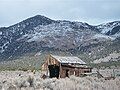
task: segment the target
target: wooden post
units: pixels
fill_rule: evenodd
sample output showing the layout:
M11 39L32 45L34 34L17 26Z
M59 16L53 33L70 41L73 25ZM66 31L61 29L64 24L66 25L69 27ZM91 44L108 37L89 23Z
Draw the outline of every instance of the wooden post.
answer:
M59 75L59 79L61 76L61 70L62 72L61 66L61 62L59 66L60 68Z

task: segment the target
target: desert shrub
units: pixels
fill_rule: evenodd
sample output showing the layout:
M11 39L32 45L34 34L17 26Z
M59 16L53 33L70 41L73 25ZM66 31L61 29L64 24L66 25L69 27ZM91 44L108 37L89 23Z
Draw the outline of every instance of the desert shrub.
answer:
M2 90L2 85L0 85L0 90Z
M40 89L41 90L40 87L41 89L43 85L42 82L38 81L35 81L34 86L34 88L39 90Z
M24 87L24 88L29 87L29 83L25 80L17 80L15 83L16 86L20 89Z
M50 78L44 79L40 78L40 76L38 75L42 74L37 72L34 74L30 72L23 72L23 71L12 73L15 71L9 72L11 71L3 71L5 72L0 72L0 77L4 76L4 78L0 78L0 90L30 90L119 90L120 86L120 77L116 77L113 81L113 79L109 80L105 80L104 78L99 78L91 76L81 77L77 77L73 75L68 78L67 77L65 78L60 78L58 79L54 78ZM20 74L23 74L19 76L18 75ZM16 77L14 76L18 76L19 77ZM29 77L28 75L29 73ZM32 76L33 75L35 76Z
M43 88L46 89L53 90L54 86L55 85L53 85L56 79L45 79L47 80L43 81Z
M30 76L29 76L27 80L29 83L31 88L33 86L34 78Z
M9 87L7 90L16 90L16 87L12 85L10 86Z

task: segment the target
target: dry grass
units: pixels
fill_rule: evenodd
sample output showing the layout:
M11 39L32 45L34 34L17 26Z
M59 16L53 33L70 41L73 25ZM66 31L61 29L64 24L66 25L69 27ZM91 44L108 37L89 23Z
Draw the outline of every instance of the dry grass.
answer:
M99 79L96 77L90 76L82 77L78 77L72 76L69 78L55 79L57 78L49 79L50 78L44 79L40 78L41 74L41 72L37 72L34 74L30 72L16 71L3 71L1 72L0 73L0 90L119 90L120 88L120 77L116 77L115 79L107 80L106 80L103 78L99 78Z

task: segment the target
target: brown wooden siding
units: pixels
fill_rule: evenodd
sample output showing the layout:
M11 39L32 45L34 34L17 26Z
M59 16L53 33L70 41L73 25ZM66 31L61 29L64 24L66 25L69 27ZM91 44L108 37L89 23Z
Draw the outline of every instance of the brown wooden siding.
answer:
M74 65L71 66L66 64L67 65L62 65L58 60L49 55L46 59L46 61L42 66L42 70L47 70L48 72L48 66L51 65L56 65L60 67L59 77L61 78L65 78L66 77L67 69L69 72L68 71L69 77L71 75L80 76L81 73L91 72L91 68L79 67L77 67Z

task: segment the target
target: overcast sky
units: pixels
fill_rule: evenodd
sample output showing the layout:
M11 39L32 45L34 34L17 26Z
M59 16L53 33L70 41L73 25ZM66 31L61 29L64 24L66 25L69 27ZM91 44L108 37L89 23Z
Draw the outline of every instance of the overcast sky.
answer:
M9 26L13 24L17 23L29 17L37 15L43 15L52 19L57 20L64 20L77 21L86 22L90 24L95 25L102 23L104 23L110 21L120 20L120 0L0 0L0 27L3 26Z

